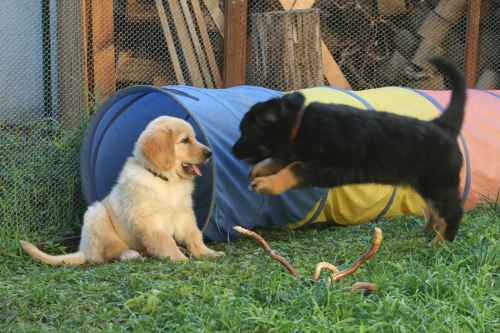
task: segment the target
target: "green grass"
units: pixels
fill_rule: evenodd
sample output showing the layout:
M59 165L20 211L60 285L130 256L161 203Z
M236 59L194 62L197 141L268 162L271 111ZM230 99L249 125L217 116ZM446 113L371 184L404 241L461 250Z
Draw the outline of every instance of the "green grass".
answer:
M144 262L116 263L86 268L54 268L36 263L19 251L0 257L0 332L312 332L500 332L500 213L497 206L476 210L466 215L457 240L437 250L429 248L427 239L421 232L421 221L410 217L381 223L384 239L380 252L354 275L329 287L325 282L311 283L308 279L294 280L283 268L273 261L251 240L211 245L226 252L227 256L219 261L194 261L174 265L165 260L148 259ZM288 258L302 274L309 276L318 261L326 261L347 266L369 247L373 225L355 227L263 232L275 249ZM348 291L355 281L370 281L379 285L379 292L366 296Z
M80 224L82 215L85 208L80 192L79 163L79 155L80 145L86 121L76 128L64 128L49 120L41 120L28 123L24 123L22 127L13 127L0 123L0 134L1 138L0 147L0 251L11 251L18 244L12 240L25 238L35 241L42 239L54 239L72 230Z

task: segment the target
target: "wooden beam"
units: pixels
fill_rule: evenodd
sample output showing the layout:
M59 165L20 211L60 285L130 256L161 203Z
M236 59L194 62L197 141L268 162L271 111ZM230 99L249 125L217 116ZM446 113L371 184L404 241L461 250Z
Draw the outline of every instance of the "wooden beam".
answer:
M84 66L85 80L89 106L101 101L108 97L116 91L116 66L115 61L113 0L83 0L83 24Z
M224 14L220 8L218 2L219 4L219 0L203 0L204 4L213 20L216 26L223 37L224 37L224 28L225 30L224 21Z
M351 87L349 83L345 77L330 51L322 39L321 43L323 63L324 73L325 77L329 84L342 88L346 89L350 89ZM311 8L314 4L316 0L304 0L300 1L292 0L279 0L281 5L285 10L296 9L306 9Z
M99 101L109 96L115 92L116 88L116 70L115 57L114 34L114 26L113 21L114 17L113 6L113 0L86 0L91 2L91 8L90 17L92 25L91 28L92 41L91 39L92 55L92 72L94 83L94 97Z
M311 8L314 4L316 0L280 0L281 5L282 5L285 10L296 9L307 9Z
M178 38L190 76L192 85L200 87L203 87L204 85L203 79L200 72L200 68L197 62L192 42L190 38L186 24L182 13L181 6L178 0L168 0L167 3L168 3L177 33Z
M85 4L83 0L76 0L72 1L59 1L57 8L57 28L58 68L58 87L60 118L64 127L76 127L81 125L86 113L88 92L86 82L86 75L84 65L86 62L84 43L85 43Z
M330 51L324 42L325 41L321 41L324 74L329 84L334 85L340 88L351 89L351 87L340 68Z
M205 50L212 75L215 85L215 87L220 88L222 87L222 80L220 72L215 56L207 29L205 20L198 0L192 0L192 5L193 9L201 35L203 44Z
M187 2L187 0L180 0L180 2L188 30L191 37L191 40L194 46L195 53L199 64L201 69L201 72L205 82L205 86L210 88L214 87L212 79L208 65L206 57L202 49L195 26L195 23L191 14L191 12Z
M246 59L247 37L247 9L248 7L247 0L225 0L225 15L224 62L224 86L227 87L245 84L246 79Z
M276 11L252 14L250 18L252 27L251 32L252 38L250 42L251 56L248 65L248 74L247 83L255 85L263 86L284 91L295 90L313 86L324 86L324 74L322 57L320 27L320 11L316 9L300 9L302 10Z
M182 71L174 42L172 33L170 29L168 19L166 15L164 6L163 5L163 0L155 0L156 7L160 21L170 58L176 77L177 83L181 84L185 84L185 80Z
M467 17L467 32L465 62L465 68L466 82L468 87L472 88L475 86L477 77L478 57L479 36L481 0L468 0Z

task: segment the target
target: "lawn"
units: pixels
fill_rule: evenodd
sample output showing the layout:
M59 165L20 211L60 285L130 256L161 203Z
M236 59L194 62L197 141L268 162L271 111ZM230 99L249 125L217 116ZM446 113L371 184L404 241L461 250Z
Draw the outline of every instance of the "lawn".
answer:
M457 241L433 251L428 245L428 239L421 233L422 221L410 217L379 223L385 235L380 252L353 275L328 287L325 278L317 284L307 279L295 280L280 266L269 258L254 241L248 239L227 244L216 244L211 246L226 251L226 257L218 261L194 261L174 265L165 260L148 260L144 262L116 263L93 267L75 268L53 268L34 262L19 251L0 256L0 332L241 332L500 332L500 208L492 205L467 213ZM371 242L373 224L346 228L331 227L292 231L261 231L275 249L288 258L303 275L310 276L317 261L327 261L346 266L367 250ZM379 291L370 295L349 292L351 284L357 281L370 281L379 285Z
M81 222L85 207L80 194L79 159L80 142L86 125L86 121L79 126L72 128L64 128L57 122L50 119L45 119L30 122L26 121L22 126L11 126L6 123L0 123L0 252L12 252L13 247L18 245L12 241L22 238L27 238L33 241L44 239L56 239L73 232Z

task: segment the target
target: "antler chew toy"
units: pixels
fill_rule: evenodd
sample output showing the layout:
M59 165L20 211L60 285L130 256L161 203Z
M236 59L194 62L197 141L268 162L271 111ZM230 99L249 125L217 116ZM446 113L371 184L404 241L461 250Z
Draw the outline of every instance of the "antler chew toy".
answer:
M234 229L241 234L251 238L255 239L264 250L269 253L272 258L277 261L286 268L291 275L297 278L301 276L299 273L284 257L275 252L263 237L256 233L240 226L235 226Z
M333 265L326 262L321 262L317 264L313 279L318 280L323 269L328 269L331 273L331 281L337 281L347 276L352 274L361 266L373 256L379 250L383 237L382 232L380 228L376 227L375 229L371 248L350 267L343 271L339 271L337 267Z
M322 270L325 269L331 272L330 279L331 282L340 280L341 279L356 272L362 265L377 253L380 248L383 237L381 229L376 226L374 233L370 249L347 269L341 271L334 265L327 262L321 262L317 264L313 276L313 280L315 281L319 280ZM256 233L240 226L235 226L234 230L243 235L252 238L257 241L262 248L275 260L287 269L290 274L296 278L300 278L300 273L282 256L275 252L263 237ZM366 292L372 292L378 289L375 284L368 282L358 282L352 285L352 290L363 290Z

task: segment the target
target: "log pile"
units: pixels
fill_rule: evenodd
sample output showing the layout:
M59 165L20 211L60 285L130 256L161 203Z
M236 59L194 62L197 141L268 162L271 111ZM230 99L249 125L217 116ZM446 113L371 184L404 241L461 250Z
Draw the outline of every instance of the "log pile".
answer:
M451 58L458 65L463 67L465 50L466 0L333 0L299 1L272 0L265 4L274 11L282 3L294 3L288 9L301 7L306 2L313 8L319 9L321 18L320 27L322 39L331 55L352 88L359 89L391 85L406 85L418 88L440 89L446 87L443 77L427 64L430 56L441 55ZM483 0L481 11L481 22L485 29L481 28L481 45L488 45L480 50L492 49L492 44L499 46L498 39L493 41L493 29L500 19L500 5L490 0ZM479 59L480 79L478 83L480 87L498 87L498 60L492 62L493 51L481 54ZM266 10L261 0L250 1L250 11L261 12ZM493 6L497 6L499 13L495 13ZM488 38L488 27L493 28ZM493 22L487 22L493 16Z

